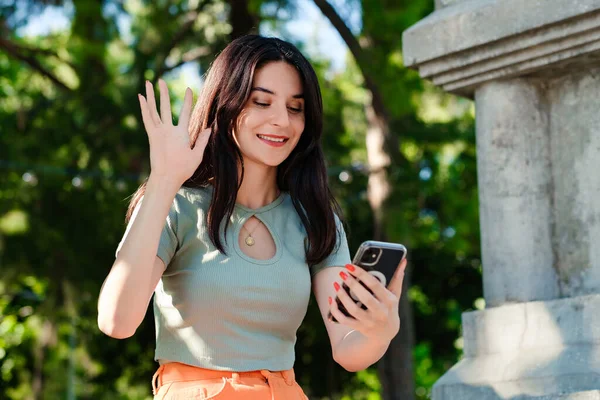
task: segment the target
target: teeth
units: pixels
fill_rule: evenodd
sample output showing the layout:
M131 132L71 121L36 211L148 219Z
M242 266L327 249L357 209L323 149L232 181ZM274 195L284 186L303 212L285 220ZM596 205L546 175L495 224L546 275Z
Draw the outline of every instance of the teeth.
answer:
M275 142L276 142L280 143L285 141L285 139L277 139L268 137L261 135L257 135L259 138L270 141Z

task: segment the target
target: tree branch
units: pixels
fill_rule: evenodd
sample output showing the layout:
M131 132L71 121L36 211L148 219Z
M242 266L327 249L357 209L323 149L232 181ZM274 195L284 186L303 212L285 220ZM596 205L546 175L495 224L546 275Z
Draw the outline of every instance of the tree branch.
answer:
M199 2L196 8L186 13L183 18L183 23L179 31L174 34L165 49L163 60L156 74L156 80L168 71L174 69L174 67L169 67L165 64L166 60L171 52L189 33L192 30L194 23L203 9L214 0L204 0ZM184 64L180 61L179 65Z
M353 55L357 61L363 58L363 50L351 31L336 10L325 0L314 0L314 2L326 18L328 18L331 23L341 36Z
M39 54L55 58L61 62L69 65L72 69L76 69L74 65L70 62L62 58L55 52L51 50L47 49L39 48L35 48L21 45L13 42L13 46L18 50L23 53L28 53L34 55Z
M366 87L372 93L372 101L375 112L386 119L388 118L388 114L378 87L371 75L368 66L368 62L364 49L354 35L340 16L327 0L313 0L317 6L338 32L348 47L354 58L364 78Z
M40 50L29 49L14 43L7 39L0 37L0 49L2 49L12 57L24 62L30 66L33 69L49 79L61 89L67 91L71 91L71 88L61 81L50 71L45 68L38 60L38 59L31 55L27 55L23 54L23 50L31 52L46 53L49 51L38 49Z
M166 67L166 65L162 70L163 74L175 69L179 67L188 62L194 61L198 59L211 53L211 49L206 46L202 46L193 49L183 54L181 58L178 62L171 66Z

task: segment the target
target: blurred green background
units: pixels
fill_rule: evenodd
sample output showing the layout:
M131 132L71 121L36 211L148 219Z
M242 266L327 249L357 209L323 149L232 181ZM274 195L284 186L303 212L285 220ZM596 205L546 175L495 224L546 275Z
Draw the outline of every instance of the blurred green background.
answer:
M346 214L351 253L365 240L374 238L405 243L409 249L409 287L405 292L401 333L381 362L367 370L350 374L333 362L329 342L314 299L298 336L296 370L298 379L311 399L427 399L434 382L462 356L460 321L462 311L483 308L479 236L473 102L445 94L403 67L401 32L433 11L433 0L230 0L154 1L140 0L0 1L0 399L151 399L150 380L157 366L153 360L154 332L152 310L133 338L120 341L104 336L96 326L96 303L100 287L114 260L114 251L124 231L124 217L129 198L149 171L148 144L141 122L136 94L143 92L143 81L163 78L168 82L177 115L186 85L198 94L203 76L215 55L233 38L248 32L280 36L302 49L318 72L324 99L325 114L323 143L329 168L330 183ZM383 189L384 198L376 199L377 188Z

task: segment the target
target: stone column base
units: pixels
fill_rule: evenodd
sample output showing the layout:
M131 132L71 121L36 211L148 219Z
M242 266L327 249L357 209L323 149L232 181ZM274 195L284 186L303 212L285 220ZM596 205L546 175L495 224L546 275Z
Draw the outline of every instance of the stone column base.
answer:
M600 294L548 301L513 304L463 314L464 358L451 369L433 386L433 400L477 400L500 399L523 400L600 400Z
M600 400L600 391L594 390L590 391L580 392L562 395L547 396L537 397L533 398L533 400Z

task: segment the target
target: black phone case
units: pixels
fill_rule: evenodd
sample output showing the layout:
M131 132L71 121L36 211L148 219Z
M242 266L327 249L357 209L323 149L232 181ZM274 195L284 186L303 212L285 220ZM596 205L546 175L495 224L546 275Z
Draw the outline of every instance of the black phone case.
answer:
M406 255L406 250L404 246L393 243L370 241L362 243L352 263L368 271L380 271L385 277L385 286L388 286L399 264ZM382 250L382 254L376 264L371 266L365 264L361 259L368 248L376 248ZM339 311L347 317L353 318L349 313L339 298L336 296L336 301ZM343 282L342 289L352 297L349 287ZM359 281L364 288L372 294L373 293L363 282ZM329 312L328 317L334 322L339 322ZM362 302L360 305L363 310L367 310L367 308ZM360 302L353 298L356 304Z

